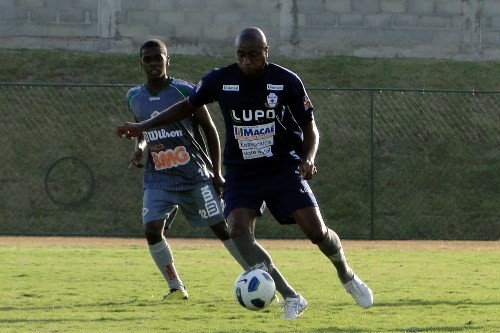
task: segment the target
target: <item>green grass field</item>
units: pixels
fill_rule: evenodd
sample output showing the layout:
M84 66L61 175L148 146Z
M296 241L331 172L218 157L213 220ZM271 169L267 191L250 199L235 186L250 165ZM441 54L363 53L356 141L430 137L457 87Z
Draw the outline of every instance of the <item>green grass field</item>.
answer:
M284 321L279 307L273 306L261 312L248 311L239 306L232 296L232 284L241 270L225 251L220 243L210 240L171 240L177 268L190 293L188 301L162 302L162 295L167 291L142 239L78 238L52 238L2 237L0 241L0 332L253 332L309 332L500 332L500 267L499 262L500 242L463 242L421 241L366 242L346 241L344 245L350 264L374 291L375 305L367 310L357 307L349 295L344 292L331 266L313 245L302 241L262 241L287 279L309 302L309 308L298 320Z

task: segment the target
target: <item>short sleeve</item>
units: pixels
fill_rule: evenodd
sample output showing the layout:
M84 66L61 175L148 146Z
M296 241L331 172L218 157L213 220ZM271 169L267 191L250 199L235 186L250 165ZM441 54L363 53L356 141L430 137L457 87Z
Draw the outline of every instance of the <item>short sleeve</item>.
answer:
M205 104L209 104L215 102L217 99L216 90L217 84L217 71L218 70L214 69L202 78L202 80L197 84L196 88L190 93L189 98L190 103L196 106L201 106Z
M299 125L304 125L310 122L314 119L313 112L313 106L311 101L304 87L302 82L298 76L295 76L295 78L292 82L289 92L288 101L288 106L290 111Z

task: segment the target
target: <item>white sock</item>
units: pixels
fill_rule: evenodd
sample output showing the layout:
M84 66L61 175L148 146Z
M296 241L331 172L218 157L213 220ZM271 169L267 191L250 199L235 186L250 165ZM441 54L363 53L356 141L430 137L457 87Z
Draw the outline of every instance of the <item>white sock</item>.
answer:
M160 242L152 245L148 245L149 250L152 257L158 268L162 274L170 289L182 289L183 285L182 281L179 277L174 265L173 259L173 255L169 246L164 237Z

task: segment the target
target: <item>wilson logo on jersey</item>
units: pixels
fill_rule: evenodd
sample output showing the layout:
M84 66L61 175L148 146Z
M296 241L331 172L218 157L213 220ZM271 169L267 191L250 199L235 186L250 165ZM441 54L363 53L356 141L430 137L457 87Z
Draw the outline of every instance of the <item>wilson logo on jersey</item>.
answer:
M180 137L184 136L182 130L176 130L168 132L164 129L160 129L162 130L156 130L144 132L144 137L147 142L154 141L160 139L171 138Z
M152 151L151 154L156 170L161 170L168 169L179 166L179 165L183 165L187 164L190 160L190 156L185 147L183 146L178 146L173 150L169 149L165 151L162 151L158 153Z

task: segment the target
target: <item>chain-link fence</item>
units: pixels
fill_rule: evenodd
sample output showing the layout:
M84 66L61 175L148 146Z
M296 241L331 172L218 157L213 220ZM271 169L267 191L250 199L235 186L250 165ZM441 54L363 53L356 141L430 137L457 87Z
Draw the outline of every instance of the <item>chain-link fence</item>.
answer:
M309 89L321 137L317 163L319 172L311 185L318 199L324 219L342 238L383 239L498 239L500 234L500 92L350 89ZM141 169L128 168L133 142L114 137L114 126L132 118L124 97L130 85L62 85L0 84L0 107L2 116L0 144L3 162L0 167L0 234L142 236L141 207L142 202ZM267 214L258 222L257 233L259 237L304 237L296 226L280 226ZM173 236L192 237L214 237L207 229L190 228L180 215L169 233ZM222 121L217 105L209 105L212 114L219 129Z

